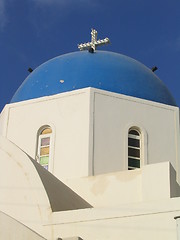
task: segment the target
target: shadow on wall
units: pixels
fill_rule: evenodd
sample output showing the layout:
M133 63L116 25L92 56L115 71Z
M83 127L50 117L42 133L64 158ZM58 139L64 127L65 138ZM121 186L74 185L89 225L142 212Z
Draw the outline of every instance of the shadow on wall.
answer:
M48 197L53 212L61 211L74 210L81 209L92 208L92 206L77 194L58 179L44 168L42 166L29 156L28 156L34 165L40 177L43 184Z

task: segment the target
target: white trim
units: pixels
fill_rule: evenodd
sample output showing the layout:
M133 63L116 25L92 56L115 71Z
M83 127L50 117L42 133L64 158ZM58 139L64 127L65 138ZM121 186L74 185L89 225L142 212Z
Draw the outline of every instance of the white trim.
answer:
M93 90L89 89L89 133L88 150L89 148L88 157L88 176L93 176L94 174L94 134L95 136L94 129L94 125L95 119L94 121L95 115L95 95Z
M139 133L139 135L133 135L128 133L128 137L135 139L141 139L140 134L142 133ZM135 130L134 128L133 130Z

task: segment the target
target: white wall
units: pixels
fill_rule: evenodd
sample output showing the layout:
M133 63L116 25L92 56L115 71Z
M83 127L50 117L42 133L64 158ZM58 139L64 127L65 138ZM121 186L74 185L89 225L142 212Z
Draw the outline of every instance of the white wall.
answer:
M169 199L179 193L178 185L175 180L175 173L171 168L168 161L172 163L173 167L178 171L179 157L179 112L178 108L95 89L88 88L63 94L7 105L0 118L1 132L5 139L0 138L0 159L2 168L0 174L0 209L49 239L64 238L74 236L80 236L86 240L95 239L116 239L122 238L128 240L134 238L139 240L150 239L176 239L176 226L174 216L180 215L180 199ZM69 211L56 213L52 213L47 195L35 169L23 151L27 153L34 158L36 150L37 131L43 125L51 125L54 135L54 163L51 170L57 177L64 180L73 190L98 209ZM127 138L128 128L135 125L141 129L145 140L144 155L144 166L140 169L133 171L122 171L127 169ZM10 140L23 150L21 151L8 141ZM97 176L86 177L94 171Z
M139 127L142 131L143 143L142 151L143 157L141 165L170 161L177 173L177 177L179 180L180 144L179 115L179 109L175 107L122 95L91 88L83 89L56 95L7 105L5 111L1 114L0 121L2 129L0 133L6 137L26 152L33 158L35 158L37 145L37 132L40 127L44 125L50 125L53 131L54 137L53 147L51 148L53 161L52 162L50 171L60 179L76 178L95 174L95 175L128 169L128 150L127 146L128 142L128 129L133 126Z
M94 173L95 175L107 172L112 172L120 170L127 170L128 140L128 129L133 126L136 126L140 128L143 136L143 158L142 165L170 161L175 169L179 171L179 161L180 163L179 147L178 143L180 138L179 131L179 109L175 107L130 97L103 91L92 89L94 93Z
M168 199L172 197L180 197L180 188L176 181L175 171L174 170L169 162L163 162L144 166L141 169L137 169L133 171L122 171L94 176L67 180L65 182L68 186L94 207L118 207L123 204L138 202L151 201Z
M7 134L6 133L8 126L9 109L9 105L5 105L5 106L0 115L0 136L2 136L6 137Z
M53 214L53 221L46 225L47 228L53 225L54 227L54 235L63 238L74 236L80 236L82 239L87 240L97 239L100 240L118 240L116 239L130 240L134 239L141 240L147 239L148 240L156 239L165 240L177 240L176 226L176 222L173 217L180 215L180 198L176 199L173 199L132 204L125 204L118 207L110 208L99 208L88 210L80 210L73 212L57 213Z
M45 240L45 238L44 238L32 230L28 228L27 227L16 220L5 214L1 212L0 213L0 239L5 240Z
M8 109L9 113L7 126L2 124L3 132L6 132L6 137L14 143L33 158L35 159L37 144L37 133L40 127L47 125L51 126L53 133L53 144L51 147L52 155L52 159L50 171L60 178L83 176L88 176L89 146L89 90L87 90L75 91L69 93L54 95L55 96L41 98L12 104L8 105Z
M51 235L51 232L44 232L43 226L43 222L49 220L51 216L52 212L48 197L40 178L33 164L24 152L19 149L13 144L6 139L0 136L0 166L1 164L0 173L0 210L28 227L32 229L41 235L45 234L47 236Z
M74 191L94 207L113 207L118 206L121 204L133 202L138 202L142 201L142 171L138 169L138 170L130 172L131 171L121 171L113 173L104 174L96 176L86 177L66 180L65 183L67 185ZM168 190L168 186L164 189Z

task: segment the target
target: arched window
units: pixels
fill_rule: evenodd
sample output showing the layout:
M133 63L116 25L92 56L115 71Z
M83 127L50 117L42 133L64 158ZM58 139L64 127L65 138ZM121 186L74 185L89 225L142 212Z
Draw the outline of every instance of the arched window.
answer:
M45 127L40 130L38 138L38 143L36 159L44 168L48 170L49 166L50 159L51 147L52 133L52 129L49 127Z
M140 168L141 164L141 135L140 131L135 128L130 128L128 134L128 170L133 170L137 168Z

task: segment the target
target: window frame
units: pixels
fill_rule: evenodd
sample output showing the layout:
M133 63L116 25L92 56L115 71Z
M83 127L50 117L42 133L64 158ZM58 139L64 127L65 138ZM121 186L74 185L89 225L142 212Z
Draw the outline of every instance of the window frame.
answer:
M54 145L53 147L54 140L53 142L54 137L53 134L54 136L54 131L52 127L48 125L43 125L45 126L40 127L37 134L37 141L36 154L35 158L38 163L47 170L51 172L52 172L53 166L53 153ZM49 156L48 165L44 164L44 165L40 163L40 156L41 158L40 152L43 147L45 147L48 146L49 148L49 154L45 155L43 155L43 157L48 156ZM41 141L43 138L47 138L48 136L50 139L49 141L49 145L47 145L41 146ZM42 132L46 129L48 129L48 127L51 131L51 133L42 134ZM44 166L48 166L47 168Z
M130 127L128 130L128 136L127 153L128 158L127 156L128 163L127 164L128 170L133 170L141 168L142 164L142 133L139 128L135 127ZM129 144L129 140L131 139L134 139L139 140L139 146L133 146L133 144ZM130 150L136 150L137 150L138 151L133 151L140 156L135 156L135 153L134 155L130 155ZM129 132L133 131L137 132L137 134L133 134ZM133 164L130 165L130 161L132 161Z

